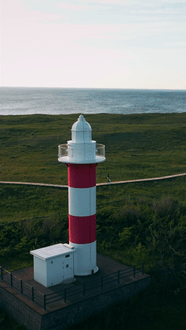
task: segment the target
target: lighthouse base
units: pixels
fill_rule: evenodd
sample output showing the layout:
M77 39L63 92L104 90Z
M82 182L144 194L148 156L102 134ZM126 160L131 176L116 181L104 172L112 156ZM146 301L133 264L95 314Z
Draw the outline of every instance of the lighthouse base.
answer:
M74 275L81 276L91 275L92 273L96 273L99 269L97 266L97 258L96 245L96 241L93 242L88 244L78 244L70 242L68 243L75 248L76 252L74 256Z

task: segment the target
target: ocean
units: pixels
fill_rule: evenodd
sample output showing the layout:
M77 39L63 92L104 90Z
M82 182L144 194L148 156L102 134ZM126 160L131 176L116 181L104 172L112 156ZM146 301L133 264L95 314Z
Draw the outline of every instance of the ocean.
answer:
M177 113L186 112L186 90L155 90L113 89L90 89L56 88L31 88L9 87L0 87L0 115L20 115L43 114L54 115L80 113L89 114L103 113L118 114L163 113Z

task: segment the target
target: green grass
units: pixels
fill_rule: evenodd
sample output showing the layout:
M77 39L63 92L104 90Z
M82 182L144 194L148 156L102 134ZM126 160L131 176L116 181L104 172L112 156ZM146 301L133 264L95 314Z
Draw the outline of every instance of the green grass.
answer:
M86 115L87 121L91 124L93 132L93 138L99 143L105 144L107 161L99 165L97 171L97 182L106 182L107 173L109 173L112 181L143 178L186 172L185 156L186 146L186 136L185 129L186 113L181 114L158 114L136 115L110 115L106 114L92 115ZM55 116L35 115L33 116L0 116L0 144L1 148L0 169L0 179L6 181L24 181L63 184L67 184L67 167L57 161L58 145L67 142L71 137L71 127L78 115Z
M0 224L4 224L20 220L29 219L35 217L43 217L53 215L58 213L67 217L68 211L68 189L61 189L46 187L39 187L20 185L0 185L0 204L1 208L0 217ZM181 202L185 202L186 190L186 176L166 180L132 183L116 185L109 185L97 187L97 212L108 203L112 203L112 207L117 209L127 200L132 200L136 198L143 199L147 201L160 200L165 196L173 197Z
M25 255L20 253L19 258L17 255L16 258L10 255L9 257L3 258L1 256L1 263L5 269L9 271L10 272L31 266L33 266L33 256L28 254Z
M113 186L109 185L97 187L97 247L98 251L129 266L145 260L145 271L153 274L153 270L161 269L166 265L176 265L177 258L185 262L186 254L185 236L186 232L186 176L172 179L159 181L131 183ZM97 165L97 183L106 181L108 172L112 181L136 179L163 176L186 172L186 113L178 114L115 115L102 114L85 116L92 127L94 140L106 145L106 162ZM68 196L67 190L43 187L0 185L0 225L6 225L1 227L0 234L0 264L12 270L32 265L32 258L29 254L30 249L68 240ZM32 116L0 116L0 181L19 181L67 184L67 167L57 161L57 146L70 140L71 135L70 128L79 115L53 116L36 115ZM81 330L92 329L114 329L118 326L122 329L167 329L172 330L185 329L185 296L178 294L177 287L167 289L163 283L157 288L158 280L146 291L130 301L111 308L76 327ZM125 309L126 313L125 319L122 313Z
M39 217L48 216L52 214L64 213L67 217L68 211L68 191L62 189L39 187L30 186L4 185L0 185L0 198L1 204L0 223L3 224L20 220L29 219L35 217Z
M97 165L97 183L106 182L107 174L111 176L111 181L115 181L162 176L186 172L186 160L185 156L186 146L186 113L180 114L113 115L104 114L84 116L91 125L93 132L93 139L106 145L106 162ZM58 145L67 142L71 137L71 127L78 115L51 116L45 115L32 115L30 116L0 116L0 181L15 181L38 182L60 184L67 184L67 167L57 161ZM67 211L67 191L58 189L21 186L6 186L0 185L0 223L4 223L37 216L44 216ZM97 204L121 199L138 197L152 199L157 198L161 199L163 195L175 196L183 201L185 193L185 177L170 180L121 185L113 187L98 187L97 192Z

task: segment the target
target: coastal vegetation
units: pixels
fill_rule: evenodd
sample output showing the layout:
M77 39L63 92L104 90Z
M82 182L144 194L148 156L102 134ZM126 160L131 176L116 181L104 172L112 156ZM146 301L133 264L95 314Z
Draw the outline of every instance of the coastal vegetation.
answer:
M185 271L186 249L186 176L174 179L101 186L97 188L97 244L98 252L105 254L126 265L132 265L145 261L145 272L152 276L152 285L139 295L126 302L112 307L79 325L79 329L113 329L117 326L127 329L168 329L172 330L185 328L185 292L186 286ZM97 115L86 115L85 117L92 127L94 140L106 146L106 162L100 164L97 168L97 183L106 182L108 172L112 181L128 180L163 176L182 173L186 173L186 113L181 114ZM6 268L12 270L32 265L32 258L29 253L30 250L51 244L68 241L68 202L67 189L14 185L0 185L0 264ZM54 116L35 115L33 116L15 116L0 117L0 143L1 147L0 170L0 181L43 182L41 183L67 184L67 167L57 161L57 146L70 140L70 130L73 123L77 119L78 115Z

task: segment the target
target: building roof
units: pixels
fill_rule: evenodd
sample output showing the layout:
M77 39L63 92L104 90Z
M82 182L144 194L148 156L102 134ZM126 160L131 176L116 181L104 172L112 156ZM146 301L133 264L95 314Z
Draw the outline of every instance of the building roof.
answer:
M60 243L54 245L42 248L31 251L30 250L30 254L31 254L41 259L45 260L53 258L64 254L71 253L72 253L76 251Z

